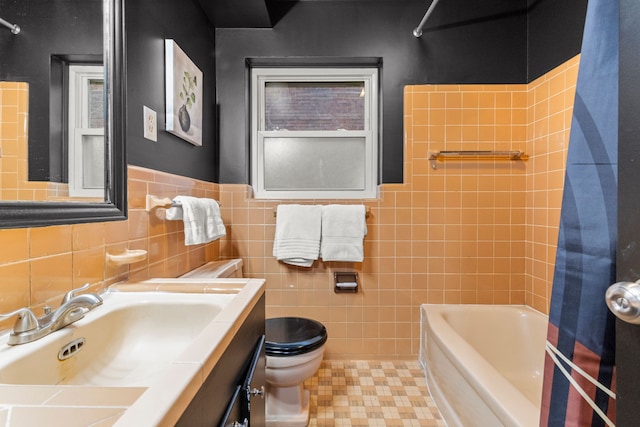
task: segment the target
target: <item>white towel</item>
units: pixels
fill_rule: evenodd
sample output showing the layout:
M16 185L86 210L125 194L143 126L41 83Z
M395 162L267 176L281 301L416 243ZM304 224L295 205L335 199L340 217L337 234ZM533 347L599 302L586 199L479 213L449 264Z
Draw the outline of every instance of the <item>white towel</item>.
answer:
M276 227L273 250L274 257L286 263L299 266L310 267L319 256L321 225L321 206L311 205L278 205L276 213Z
M362 205L328 205L322 207L322 225L321 248L321 256L324 261L362 262L364 258L363 239L367 233L366 220L366 208Z
M215 200L206 198L198 198L187 196L178 196L173 199L174 204L178 205L167 210L165 216L166 220L177 220L182 219L184 224L185 245L194 245L207 243L220 238L226 235L226 229L221 217L219 205Z

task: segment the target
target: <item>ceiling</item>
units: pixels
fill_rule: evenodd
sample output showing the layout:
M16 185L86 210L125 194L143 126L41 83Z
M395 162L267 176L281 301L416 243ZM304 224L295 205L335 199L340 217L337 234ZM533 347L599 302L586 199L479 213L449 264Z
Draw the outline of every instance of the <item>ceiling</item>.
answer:
M303 2L372 2L391 1L389 0L197 0L203 9L211 23L217 28L272 28L296 3ZM415 0L393 0L394 2L409 1Z

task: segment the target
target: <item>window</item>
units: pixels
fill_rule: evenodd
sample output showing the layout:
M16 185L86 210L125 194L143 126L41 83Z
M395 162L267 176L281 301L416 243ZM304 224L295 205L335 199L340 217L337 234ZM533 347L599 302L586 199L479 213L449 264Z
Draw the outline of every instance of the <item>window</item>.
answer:
M95 197L104 198L105 143L104 136L104 74L102 66L72 65L69 69L69 127L68 132L69 146L69 195L73 197Z
M251 145L252 183L256 198L375 198L377 194L378 109L378 70L374 68L253 68L251 74Z

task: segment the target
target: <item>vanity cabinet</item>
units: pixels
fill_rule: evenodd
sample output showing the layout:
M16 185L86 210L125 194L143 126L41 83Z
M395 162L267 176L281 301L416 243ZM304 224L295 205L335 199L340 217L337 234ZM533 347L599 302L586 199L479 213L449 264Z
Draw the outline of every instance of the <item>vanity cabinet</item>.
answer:
M238 426L265 427L265 401L264 388L266 387L265 370L266 357L264 347L265 321L265 295L262 296L244 321L212 371L175 426L190 427L233 427Z

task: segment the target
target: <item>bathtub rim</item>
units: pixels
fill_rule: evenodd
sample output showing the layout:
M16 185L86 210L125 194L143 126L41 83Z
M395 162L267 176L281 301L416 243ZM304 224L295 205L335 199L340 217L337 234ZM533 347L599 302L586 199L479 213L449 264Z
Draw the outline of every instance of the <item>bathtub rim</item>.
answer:
M529 425L539 425L540 410L530 401L512 384L505 378L468 343L462 339L443 317L443 313L450 309L458 310L466 308L485 310L500 308L524 311L535 316L548 317L527 305L469 304L421 304L421 328L427 328L427 335L438 347L457 370L462 373L469 384L491 411L506 425L524 426ZM427 355L423 358L422 351L425 346L421 343L421 362L427 371ZM447 401L445 410L453 410ZM478 354L477 358L469 357L469 354ZM421 333L421 341L425 335L424 329ZM445 345L443 335L448 337ZM530 423L533 418L536 424Z

